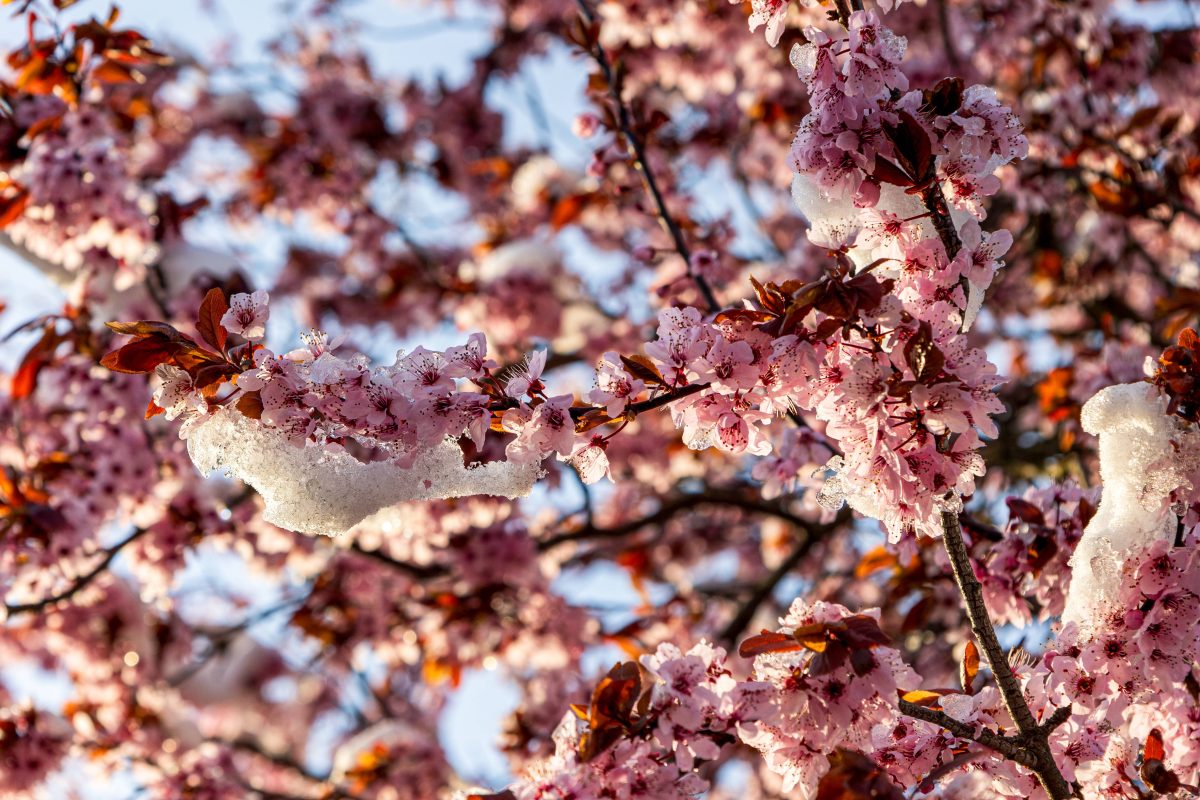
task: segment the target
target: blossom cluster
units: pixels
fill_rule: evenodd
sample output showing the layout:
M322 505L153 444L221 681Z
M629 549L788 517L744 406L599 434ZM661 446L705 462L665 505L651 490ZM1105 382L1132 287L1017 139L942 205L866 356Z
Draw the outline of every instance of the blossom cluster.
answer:
M837 38L811 26L806 31L807 44L794 47L790 60L808 88L813 108L802 121L790 154L797 174L811 176L830 199L851 198L859 208L875 207L881 200L881 184L905 185L906 178L921 188L934 179L955 208L982 220L982 199L998 190L1000 182L992 173L999 166L1025 156L1029 148L1020 122L1010 109L1000 104L993 89L978 85L963 89L962 82L947 78L930 92L910 91L908 78L900 67L907 44L871 12L857 11L850 16L847 36Z
M1172 785L1196 785L1200 778L1200 711L1189 691L1163 692L1161 687L1194 684L1194 666L1200 658L1200 636L1195 623L1200 610L1200 560L1193 532L1178 546L1163 539L1137 549L1123 562L1103 624L1085 633L1073 623L1066 625L1053 645L1021 676L1034 707L1047 710L1070 704L1073 716L1051 743L1057 759L1069 779L1077 780L1096 796L1128 798L1140 797L1146 785L1169 794ZM1152 759L1149 740L1159 736L1164 783L1145 769L1135 770L1139 754Z
M820 602L809 604L799 599L794 601L777 635L762 634L772 640L754 657L754 677L770 686L770 711L754 728L743 732L743 741L761 752L769 768L782 776L784 793L798 788L798 797L814 797L821 778L829 768L828 756L838 749L869 750L873 729L895 726L898 715L896 696L919 682L919 678L877 628L877 611L856 615L842 605ZM755 651L754 636L742 645L742 652ZM775 640L784 637L793 640L780 648Z
M526 775L509 789L510 796L520 800L567 796L584 800L611 798L622 800L643 797L685 800L706 791L711 784L698 772L701 765L719 758L724 747L737 741L740 731L751 727L769 708L770 687L762 682L736 680L727 665L725 650L702 641L685 652L670 644L661 644L655 652L614 668L597 688L590 707L565 716L554 735L555 755L530 767Z
M0 710L0 766L0 794L10 797L29 796L44 779L46 774L57 768L69 749L70 730L67 724L54 716L26 704L10 706Z
M846 459L830 462L839 472L825 488L829 497L854 480L854 507L884 520L895 538L912 529L936 532L936 510L946 494L969 494L982 470L977 432L996 435L989 416L1002 409L991 392L995 369L958 329L957 309L946 300L921 301L937 288L951 294L957 274L936 261L939 243L927 239L913 245L902 270L880 282L871 274L836 273L813 286L794 288L763 287L759 301L776 313L732 310L709 321L694 307L661 310L656 339L645 346L645 356L624 357L613 351L601 356L588 408L569 394L550 394L543 380L547 351L537 351L502 380L482 334L472 334L467 343L440 352L418 347L389 366L371 368L364 356L339 357L325 335L313 332L305 347L279 356L262 345L269 299L265 292L234 295L220 322L226 332L251 343L253 366L237 375L237 410L269 427L294 445L339 446L349 438L380 453L400 470L412 470L422 455L464 435L483 451L489 429L513 435L505 447L508 464L534 467L551 454L574 464L587 484L609 473L607 447L615 432L594 433L595 425L630 419L640 403L666 401L688 447L765 456L772 448L764 430L776 416L802 409L814 412ZM156 368L162 383L154 398L170 419L187 411L183 434L201 443L193 430L209 418L210 400L192 372L164 363ZM907 241L903 224L875 233L880 241ZM790 333L780 327L785 307L792 320Z
M1095 511L1098 492L1068 482L1061 485L1044 488L1031 488L1021 497L1011 497L1007 500L1010 516L1002 539L991 547L980 571L988 607L996 622L1002 624L1027 624L1033 619L1044 621L1062 614L1071 574L1068 562Z
M793 141L794 197L813 227L810 239L848 257L859 273L883 277L883 296L857 326L846 325L832 335L823 355L813 406L844 455L829 464L836 473L825 493L832 504L846 498L857 510L884 521L894 541L910 530L937 535L937 509L955 507L983 473L979 437L998 434L990 418L1004 408L995 395L996 368L964 337L1013 237L1006 231L983 233L981 200L999 186L994 169L1028 152L1019 121L988 89L947 79L928 92L912 90L900 65L907 44L869 12L852 13L847 34L839 38L813 28L807 32L809 43L794 47L791 61L809 89L812 108Z
M146 269L158 256L153 219L158 199L131 175L132 168L117 152L116 135L109 120L102 113L87 107L71 110L50 97L23 98L12 121L3 123L19 128L44 129L29 143L26 157L10 175L25 194L23 214L4 229L14 241L39 257L71 271L116 270L115 286L122 289L145 279Z
M993 622L1028 626L1011 660L1038 723L1070 704L1072 713L1049 737L1054 764L1084 797L1194 796L1200 772L1196 634L1197 338L1189 332L1160 361L1161 399L1140 384L1106 414L1078 413L1096 390L1140 379L1143 358L1195 317L1199 154L1195 23L1126 14L1112 2L913 3L881 23L892 2L859 3L510 0L413 26L356 23L357 4L327 0L253 57L181 55L177 74L161 68L148 40L65 0L25 9L28 39L7 55L0 102L0 226L4 242L68 289L65 310L29 323L21 292L8 295L4 334L45 330L0 388L0 585L4 586L3 683L16 694L30 664L71 688L61 717L0 697L0 795L73 794L81 773L156 797L447 797L462 785L450 706L455 688L495 669L522 698L504 724L503 758L522 781L499 798L696 797L776 800L786 779L797 797L1044 797L1032 772L965 736L899 712L896 693L975 732L1012 736L1014 725L987 673L971 675L968 624L940 542L914 540L976 492L960 520ZM317 334L294 353L262 346L283 309L307 326L418 337L457 324L466 346L409 352L380 367ZM437 35L436 69L474 27L489 34L435 81L374 56L378 38ZM105 319L140 319L125 368L162 357L151 407L136 381L95 366L113 343ZM574 136L538 94L545 68L587 80ZM576 575L595 566L626 579L643 602L583 602ZM646 657L603 678L589 705L580 691L601 644ZM782 630L750 637L741 659L689 642L737 641L800 592ZM584 490L554 473L523 503L550 456L614 485ZM863 552L873 532L833 512L843 498L903 542ZM748 19L772 44L805 33L792 59L742 33ZM696 277L731 304L754 275L754 295L729 309L703 302ZM1045 485L1064 469L1095 488L1094 441L1105 489ZM184 238L226 241L254 273ZM233 303L196 318L188 314L212 287ZM976 520L1015 490L1002 531ZM572 396L559 387L596 364L594 385ZM256 491L196 474L224 467ZM789 174L809 235L782 197ZM1037 640L1056 617L1069 620L1045 650ZM997 436L983 481L980 439ZM1012 357L1004 387L987 361ZM996 431L1000 391L1013 421Z

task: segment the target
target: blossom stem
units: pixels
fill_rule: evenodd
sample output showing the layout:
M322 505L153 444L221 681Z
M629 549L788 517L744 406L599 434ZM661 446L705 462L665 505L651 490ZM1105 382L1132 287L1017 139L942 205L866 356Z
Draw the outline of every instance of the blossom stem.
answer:
M943 190L939 182L933 181L922 193L923 202L930 213L932 223L946 251L948 259L952 261L962 248L962 243L950 214ZM959 282L965 297L970 297L970 286L965 276L960 276ZM962 317L962 325L965 333L966 317L965 313Z
M934 227L946 250L948 259L952 260L956 257L962 246L956 229L950 216L948 206L940 183L934 180L922 193L922 199L929 212Z
M851 9L846 0L834 0L837 15L839 20L844 27L849 28L849 20Z
M709 383L693 383L658 395L646 400L630 404L627 410L635 415L662 407L682 398L696 393L709 387ZM603 411L602 407L592 406L575 406L570 409L572 418L576 420L582 418L584 414L598 409Z

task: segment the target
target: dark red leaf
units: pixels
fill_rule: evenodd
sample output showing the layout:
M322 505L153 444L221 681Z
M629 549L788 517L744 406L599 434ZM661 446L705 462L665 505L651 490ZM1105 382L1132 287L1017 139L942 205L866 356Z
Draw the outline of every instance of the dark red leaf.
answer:
M647 357L640 355L627 356L621 355L621 360L627 371L636 378L650 385L660 385L666 383L655 366Z
M220 287L214 287L207 292L199 308L197 324L197 329L203 340L220 352L224 352L228 333L221 324L221 319L229 308L224 292Z
M1029 502L1016 497L1007 497L1006 502L1009 509L1011 517L1032 525L1044 525L1044 517L1041 509Z
M903 800L906 796L902 790L893 783L887 772L866 756L856 751L838 750L829 756L830 770L822 777L817 789L816 800Z
M760 634L752 636L745 640L739 645L738 652L742 657L753 657L761 654L779 652L793 652L805 649L792 635L778 632L772 632L764 630Z
M937 116L948 116L961 108L964 85L963 79L958 77L947 77L938 82L933 89L925 92L925 102L922 110Z
M881 630L877 621L872 617L860 614L849 617L840 623L846 627L845 641L854 647L859 648L890 644L890 638Z
M130 322L106 322L106 326L117 334L144 337L154 335L158 335L170 338L182 338L182 334L172 326L166 323L145 320Z
M1158 728L1150 730L1145 743L1140 776L1156 793L1170 795L1181 789L1182 785L1178 775L1167 767L1164 762L1165 756L1165 750L1162 735Z
M101 365L113 371L134 374L152 372L158 365L172 361L176 347L170 342L160 337L147 337L133 341L123 347L104 356L100 361Z
M905 358L914 375L918 381L926 382L936 377L941 371L945 362L944 356L938 348L933 343L931 326L927 321L921 320L917 331L906 343L904 349Z
M36 388L37 377L42 369L51 362L55 350L64 339L57 333L53 324L47 324L41 337L28 351L11 379L10 395L14 399L20 399L30 396Z
M903 187L911 187L916 182L899 167L887 159L880 157L876 157L872 175L879 181Z

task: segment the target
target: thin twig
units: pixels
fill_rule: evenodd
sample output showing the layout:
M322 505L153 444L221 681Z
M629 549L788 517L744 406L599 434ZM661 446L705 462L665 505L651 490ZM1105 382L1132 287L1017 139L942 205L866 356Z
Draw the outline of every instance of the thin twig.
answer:
M147 533L147 528L137 528L130 536L118 543L101 551L103 557L92 569L77 577L70 586L63 590L38 600L25 603L5 603L4 608L9 616L44 610L48 607L69 600L89 585L108 568L117 555L126 547Z
M589 46L589 53L601 71L616 109L618 125L639 170L646 188L656 207L658 219L669 234L679 255L683 258L687 272L696 285L707 305L710 313L718 311L721 307L706 279L694 271L689 247L678 224L671 215L650 166L642 140L634 130L631 116L628 106L621 95L621 88L608 54L598 41ZM596 16L586 0L577 0L577 4L586 23L591 26L596 23Z
M957 737L981 744L1011 760L1032 770L1036 769L1036 761L1017 740L1003 736L986 728L976 730L975 726L955 720L944 712L918 705L902 698L899 702L900 711L910 717L940 726Z
M808 529L811 523L789 511L781 504L767 502L739 492L735 489L717 488L706 488L703 493L691 494L680 494L664 500L656 511L646 516L607 528L586 526L549 537L538 542L538 550L545 551L566 543L590 540L618 538L646 527L660 524L685 511L693 510L705 505L735 507L750 512L776 517L798 528ZM833 528L834 523L829 526L820 526L821 533Z
M719 640L731 648L750 624L760 608L772 595L778 585L791 571L795 569L810 551L817 538L806 531L804 536L796 545L792 551L758 586L753 593L719 634Z
M360 543L354 542L348 549L352 552L404 573L415 579L427 579L441 576L446 573L446 568L439 565L421 565L395 559L380 550L364 548Z

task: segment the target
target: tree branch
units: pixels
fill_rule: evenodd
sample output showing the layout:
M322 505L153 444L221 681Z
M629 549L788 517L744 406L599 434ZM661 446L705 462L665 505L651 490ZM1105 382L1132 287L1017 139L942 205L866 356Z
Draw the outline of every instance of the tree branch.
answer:
M762 604L769 599L778 585L791 571L795 569L809 552L817 539L812 533L806 532L803 538L786 558L757 587L754 592L739 609L737 613L719 634L719 640L729 647L733 647L741 635L749 625Z
M607 53L597 40L589 46L589 54L600 69L608 87L610 96L616 108L619 128L628 145L629 150L641 175L647 191L656 206L658 218L670 236L678 253L684 260L687 273L695 283L711 313L718 311L721 307L705 278L694 272L690 249L678 224L671 215L649 164L643 142L634 130L630 110L621 95L620 84ZM596 23L596 16L586 0L577 0L581 15L589 26Z
M1051 726L1039 726L1026 702L1023 691L999 642L984 601L982 587L975 575L962 534L958 513L944 510L941 514L944 547L949 557L954 578L964 602L970 627L994 676L1004 704L1017 727L1022 751L1032 758L1031 764L1020 761L1034 771L1051 800L1067 800L1073 793L1054 760L1048 744ZM1048 721L1052 722L1062 713L1059 709Z
M701 494L680 494L663 500L658 509L649 515L607 528L600 528L589 525L542 539L538 543L538 549L544 552L565 543L597 539L608 539L617 538L637 531L642 528L663 523L680 513L706 505L726 506L738 508L750 512L773 516L801 529L807 529L812 526L808 521L791 512L781 504L768 502L743 493L735 488L708 488ZM818 529L823 533L841 523L833 523Z
M4 607L9 617L16 615L44 610L48 607L71 599L90 584L105 571L120 552L126 547L147 533L148 529L138 527L130 536L118 543L101 551L103 557L92 569L79 576L66 589L38 600L25 603L5 603Z
M907 716L940 726L957 737L978 743L1002 755L1006 758L1033 770L1037 768L1036 761L1017 740L1005 737L984 727L977 731L974 726L955 720L942 711L932 709L901 699L899 703L900 711Z

